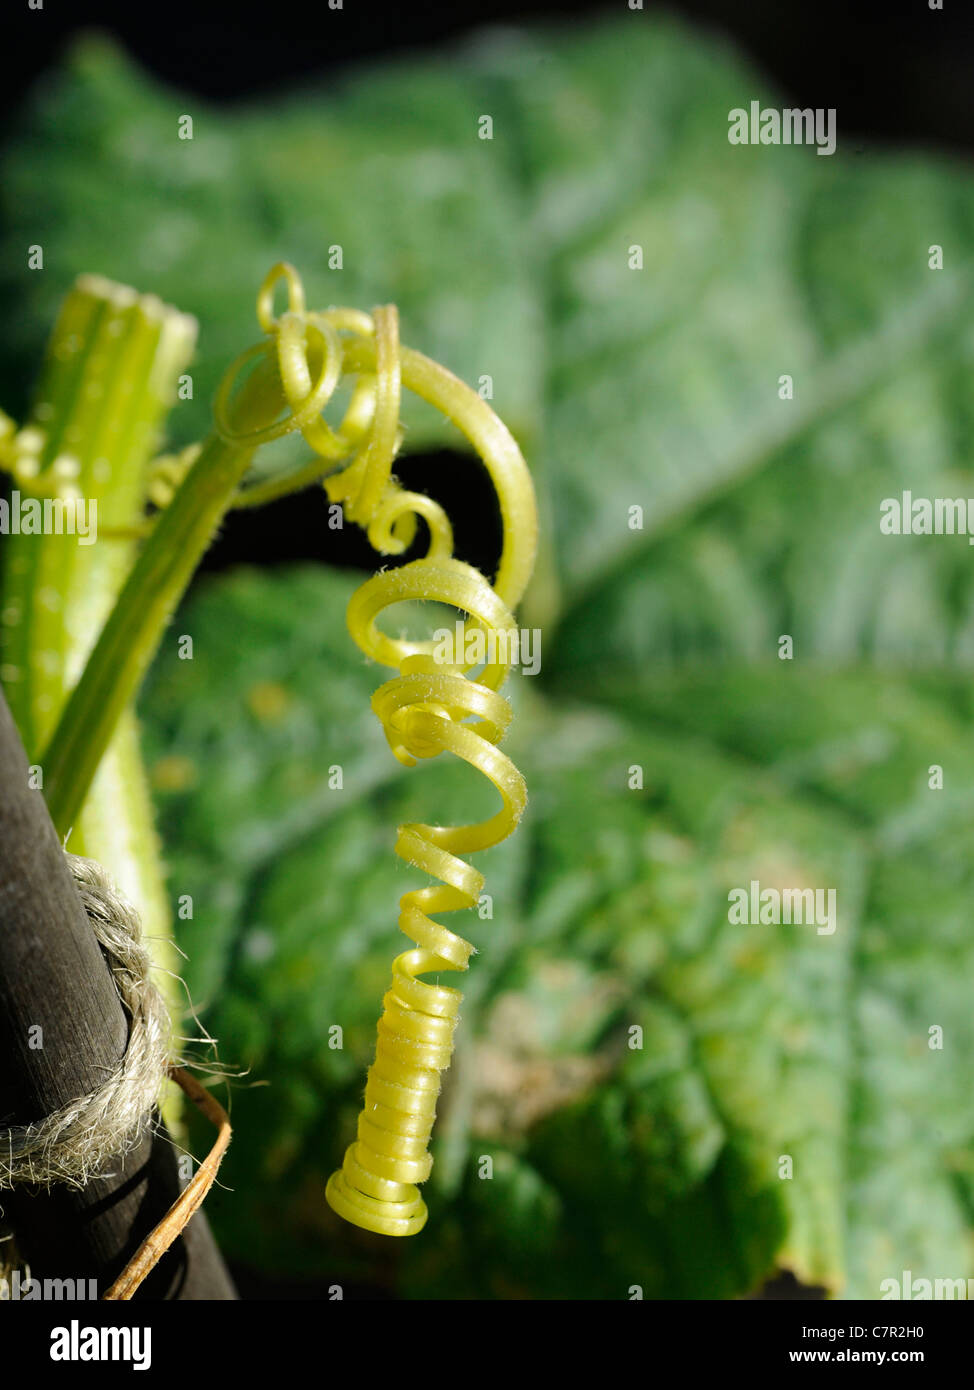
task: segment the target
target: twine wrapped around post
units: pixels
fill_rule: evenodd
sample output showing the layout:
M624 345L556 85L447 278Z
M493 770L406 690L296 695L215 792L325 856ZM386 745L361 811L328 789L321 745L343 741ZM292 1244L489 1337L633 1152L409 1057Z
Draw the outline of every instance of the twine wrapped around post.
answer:
M168 1070L171 1042L169 1021L161 995L150 977L151 955L141 940L141 924L135 909L118 894L105 870L94 861L68 854L67 859L91 926L107 960L129 1022L128 1044L117 1068L96 1091L76 1098L39 1122L0 1128L0 1190L22 1184L46 1188L58 1182L81 1188L109 1160L125 1153L138 1143L155 1110Z
M172 1077L218 1128L217 1142L194 1176L103 1297L109 1300L128 1300L198 1209L211 1186L230 1139L230 1122L223 1108L182 1068L171 1064L172 1042L170 1023L162 996L150 977L152 962L136 910L119 894L106 871L94 861L68 854L67 860L86 913L104 955L130 1024L126 1049L115 1070L96 1090L74 1099L38 1122L0 1128L0 1190L21 1186L49 1189L58 1183L81 1189L111 1161L135 1149L153 1122L164 1081Z

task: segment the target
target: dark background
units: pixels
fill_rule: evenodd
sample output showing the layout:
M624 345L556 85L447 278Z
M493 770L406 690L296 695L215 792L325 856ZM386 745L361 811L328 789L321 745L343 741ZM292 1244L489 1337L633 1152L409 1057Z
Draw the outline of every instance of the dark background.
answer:
M35 77L56 58L72 32L95 25L110 28L145 66L162 78L214 101L248 97L345 63L434 44L489 24L547 19L555 22L625 8L627 0L595 5L589 0L485 0L403 4L401 0L346 0L341 11L328 10L327 0L311 5L282 0L275 6L202 0L175 6L120 0L84 3L44 0L44 10L28 11L28 0L9 0L3 24L5 61L0 110L5 118ZM961 150L974 149L974 9L964 0L943 0L943 11L931 11L925 0L691 0L644 0L645 10L664 9L731 36L756 59L798 105L836 106L843 128L873 139L932 143Z
M0 94L0 140L27 91L58 59L77 31L99 26L111 32L155 77L214 102L248 101L348 65L444 43L487 25L545 21L557 26L627 7L628 0L599 5L591 0L478 0L477 5L449 0L428 4L398 0L344 0L344 8L282 0L275 6L205 0L175 6L119 0L80 4L45 0L43 10L28 10L28 0L7 0L18 9L1 22L6 60ZM930 10L928 0L788 0L643 0L645 11L663 9L730 38L762 67L792 105L836 108L843 131L867 143L920 145L963 153L974 153L974 8L963 0L944 0L944 11ZM258 512L231 513L202 565L204 571L220 570L241 562L265 565L315 559L372 572L376 557L358 527L323 532L320 510L293 496ZM398 460L396 470L405 486L430 493L443 504L454 523L457 556L492 574L501 546L495 496L484 474L447 452ZM403 560L424 552L422 535Z

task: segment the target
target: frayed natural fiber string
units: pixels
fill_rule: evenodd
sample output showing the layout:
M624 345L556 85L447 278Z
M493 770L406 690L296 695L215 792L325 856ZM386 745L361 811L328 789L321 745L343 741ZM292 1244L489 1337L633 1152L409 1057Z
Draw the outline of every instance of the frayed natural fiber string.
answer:
M61 1183L80 1189L110 1160L125 1154L137 1145L152 1117L167 1072L171 1049L168 1015L159 991L150 978L151 956L141 939L141 922L134 908L118 894L106 871L94 861L68 854L67 859L90 922L106 957L129 1020L129 1037L126 1051L113 1074L92 1093L78 1097L40 1121L30 1124L0 1128L0 1189L22 1185L45 1187Z
M90 1095L78 1097L43 1120L28 1125L0 1127L0 1190L24 1184L48 1188L57 1183L82 1189L109 1161L125 1155L137 1145L154 1116L164 1081L170 1076L219 1129L213 1148L165 1216L144 1241L104 1298L108 1300L129 1300L157 1262L182 1232L210 1189L232 1134L228 1117L220 1104L181 1067L171 1064L171 1039L168 1015L160 993L150 978L151 955L142 942L141 922L135 909L119 894L104 869L96 861L65 854L87 914L107 960L129 1020L129 1037L125 1053L113 1074Z

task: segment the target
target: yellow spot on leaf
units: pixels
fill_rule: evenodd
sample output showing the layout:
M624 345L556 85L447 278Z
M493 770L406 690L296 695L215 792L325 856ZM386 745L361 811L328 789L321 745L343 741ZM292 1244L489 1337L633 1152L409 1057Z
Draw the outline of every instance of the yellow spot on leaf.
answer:
M283 686L275 682L258 682L250 688L247 694L247 703L251 711L261 722L268 723L279 722L289 706L291 697Z
M153 767L152 780L156 789L166 792L176 792L184 790L194 785L197 779L197 769L195 764L190 758L180 755L171 755L159 759Z

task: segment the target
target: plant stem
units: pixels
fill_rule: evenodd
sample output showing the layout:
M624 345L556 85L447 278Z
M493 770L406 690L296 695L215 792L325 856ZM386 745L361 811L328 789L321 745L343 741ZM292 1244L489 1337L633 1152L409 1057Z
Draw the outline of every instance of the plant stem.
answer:
M114 536L134 532L144 514L149 459L157 450L160 427L175 399L177 380L190 361L195 343L196 321L157 300L99 277L84 275L67 295L51 334L28 422L14 441L14 489L24 497L80 495L98 525L98 541L80 544L77 534L23 532L4 537L0 641L0 677L32 763L36 764L136 557L137 545ZM70 850L99 860L140 912L156 963L163 972L178 971L179 961L170 939L171 919L133 710L123 709L82 814L72 821ZM182 1006L168 973L159 982L173 1010Z
M154 528L126 582L81 676L69 699L42 761L48 805L58 833L65 834L79 811L121 713L134 696L158 646L164 630L249 465L253 450L230 445L214 434L205 443L191 470Z

